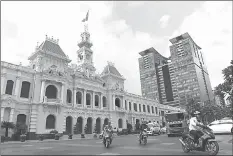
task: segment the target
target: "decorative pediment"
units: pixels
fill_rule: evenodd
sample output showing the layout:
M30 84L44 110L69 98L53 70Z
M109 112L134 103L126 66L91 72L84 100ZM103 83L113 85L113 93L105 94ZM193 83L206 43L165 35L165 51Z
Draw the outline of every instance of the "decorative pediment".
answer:
M5 95L7 94L3 95L2 94L1 99L2 107L9 107L14 108L15 106L16 100L12 97L9 95Z

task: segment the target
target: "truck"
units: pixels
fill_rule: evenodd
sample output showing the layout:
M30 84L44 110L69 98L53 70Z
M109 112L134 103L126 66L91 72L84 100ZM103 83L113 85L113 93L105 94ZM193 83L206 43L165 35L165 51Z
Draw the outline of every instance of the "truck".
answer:
M169 113L166 113L165 115L166 125L166 129L168 137L172 136L181 135L188 130L188 124L187 120L189 118L187 117L185 112L173 112Z

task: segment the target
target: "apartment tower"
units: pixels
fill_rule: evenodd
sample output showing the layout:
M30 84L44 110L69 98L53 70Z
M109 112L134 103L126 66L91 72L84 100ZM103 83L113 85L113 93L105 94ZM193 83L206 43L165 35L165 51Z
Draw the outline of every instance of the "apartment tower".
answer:
M171 56L168 58L164 57L160 54L153 48L151 48L139 53L143 57L139 58L140 78L141 82L142 96L153 99L157 98L162 104L167 105L174 106L178 106L182 107L188 104L189 100L193 99L198 102L204 102L213 100L214 98L210 83L209 76L201 48L196 44L188 33L186 33L177 37L170 39L171 44L170 49Z

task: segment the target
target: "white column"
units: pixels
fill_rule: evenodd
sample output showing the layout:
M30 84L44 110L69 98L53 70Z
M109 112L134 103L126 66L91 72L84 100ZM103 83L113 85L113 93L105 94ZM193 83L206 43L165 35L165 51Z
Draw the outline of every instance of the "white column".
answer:
M100 95L100 101L99 99L100 103L100 109L103 109L103 105L102 101L103 103L102 98L102 92Z
M137 104L137 112L141 112L139 110L139 103L135 103Z
M64 83L62 83L61 94L61 103L64 104Z
M84 90L83 99L83 107L86 107L86 90Z
M147 115L148 113L147 104L145 104L145 109Z
M46 81L42 80L41 90L40 97L40 102L43 102L44 95L45 83L45 82Z
M77 91L75 87L73 94L73 106L76 106L76 93Z
M123 95L122 102L122 107L125 111L125 97Z
M93 102L92 107L93 108L95 108L95 92L93 90L92 104Z
M4 74L5 75L1 75L1 94L5 94L5 89L6 79L6 75Z
M112 103L113 101L112 106L113 104L113 110L117 109L116 108L115 105L115 96L114 93L112 97L113 97Z
M15 95L17 99L19 95L19 89L20 91L19 87L20 83L20 79L17 75L16 80L16 84L14 96Z
M5 108L1 108L1 121L3 121L4 114Z
M13 122L13 120L15 109L13 108L11 108L10 114L10 118L9 122Z

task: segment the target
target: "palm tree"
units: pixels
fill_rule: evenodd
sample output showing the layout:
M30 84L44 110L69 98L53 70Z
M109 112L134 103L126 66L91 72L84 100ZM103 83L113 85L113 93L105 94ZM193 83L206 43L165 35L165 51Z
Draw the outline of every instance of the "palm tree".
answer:
M13 122L3 121L1 125L1 127L6 129L5 133L5 137L8 137L8 129L14 129L15 128L15 124Z

